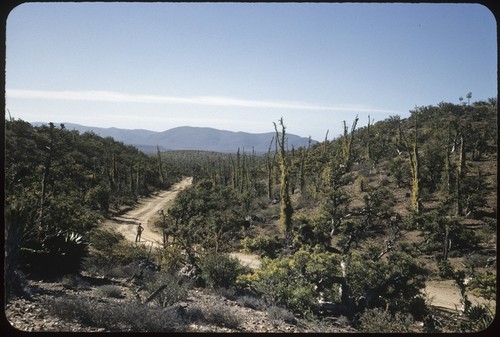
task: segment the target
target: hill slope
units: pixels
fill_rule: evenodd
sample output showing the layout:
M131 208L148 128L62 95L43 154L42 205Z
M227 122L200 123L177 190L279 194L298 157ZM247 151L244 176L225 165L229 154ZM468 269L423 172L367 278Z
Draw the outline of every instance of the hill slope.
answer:
M76 130L80 132L92 131L98 135L105 137L112 137L116 140L129 145L133 145L145 152L151 153L156 151L156 146L159 146L160 150L199 150L229 153L233 152L237 152L238 148L250 151L254 149L256 153L262 153L267 152L271 140L275 133L271 132L258 134L254 133L228 131L205 127L197 127L183 126L170 129L162 132L158 132L140 129L132 129L106 128L86 126L70 123L64 123L65 127L70 130ZM308 145L308 138L290 134L288 134L288 145L290 149L293 147L298 148ZM47 123L38 122L32 124L36 126ZM312 141L312 145L318 142Z

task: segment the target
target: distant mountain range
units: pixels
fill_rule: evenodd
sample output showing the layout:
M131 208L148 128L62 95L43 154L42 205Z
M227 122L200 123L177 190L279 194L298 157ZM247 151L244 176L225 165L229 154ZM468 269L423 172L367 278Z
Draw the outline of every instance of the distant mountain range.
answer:
M239 147L241 151L251 152L253 149L257 154L267 152L272 138L276 134L273 132L259 133L236 132L204 127L197 127L183 126L174 128L161 132L139 129L132 129L106 128L86 126L70 123L63 123L68 130L76 130L81 133L91 131L102 137L111 137L126 144L135 146L142 151L148 153L152 153L156 152L157 146L163 151L174 150L196 150L211 151L227 153L236 153ZM291 134L287 134L288 144L288 149L303 147L308 145L308 138ZM31 125L38 126L48 123L39 122L35 122ZM317 141L312 140L311 145L317 143Z

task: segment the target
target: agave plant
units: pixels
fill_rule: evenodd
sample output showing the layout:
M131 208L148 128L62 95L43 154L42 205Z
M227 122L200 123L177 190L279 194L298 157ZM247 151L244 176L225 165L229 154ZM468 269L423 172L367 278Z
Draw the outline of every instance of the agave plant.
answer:
M88 244L80 234L73 232L69 232L57 231L56 233L47 235L43 240L41 245L41 249L36 251L32 251L31 257L28 263L36 268L39 272L51 275L76 273L79 271L84 259L87 255L88 251Z

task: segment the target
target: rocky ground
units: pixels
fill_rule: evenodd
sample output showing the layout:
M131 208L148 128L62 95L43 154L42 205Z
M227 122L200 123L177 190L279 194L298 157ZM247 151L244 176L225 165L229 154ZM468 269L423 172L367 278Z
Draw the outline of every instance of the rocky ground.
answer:
M226 315L219 320L221 324L198 322L188 324L184 329L188 332L258 332L263 333L272 332L276 333L317 332L355 332L355 330L348 326L344 318L332 318L320 323L294 317L290 313L277 315L265 309L258 310L243 306L238 301L229 299L219 294L195 288L189 290L188 298L176 304L186 310L195 307L205 314L210 313L214 315ZM64 286L64 282L55 282L28 280L32 296L30 300L22 298L12 300L7 303L5 309L6 318L13 329L29 332L108 332L106 328L85 325L75 320L66 320L52 314L48 307L50 301L56 298L71 298L71 296L94 299L103 304L127 303L133 300L135 287L126 280L111 280L115 287L120 289L123 298L106 297L102 295L98 285L87 285L72 289Z

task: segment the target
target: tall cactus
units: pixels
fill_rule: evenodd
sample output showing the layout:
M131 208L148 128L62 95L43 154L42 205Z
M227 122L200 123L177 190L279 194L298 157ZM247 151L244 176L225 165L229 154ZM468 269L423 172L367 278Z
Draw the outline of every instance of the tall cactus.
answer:
M266 162L268 177L267 185L268 189L268 198L271 200L273 197L273 188L272 190L273 184L273 173L276 154L276 150L271 160L271 151L272 145L275 140L275 137L273 136L270 143L268 151L266 157Z
M165 178L163 170L161 154L158 144L157 146L157 154L158 166L159 178L162 184L164 184L165 180Z
M344 163L344 172L348 172L350 168L351 164L352 142L353 144L354 134L358 120L359 120L358 116L356 116L351 127L351 131L349 135L348 133L348 129L346 125L345 121L343 122L344 126L344 135L343 139L342 150Z
M374 120L370 118L370 115L368 115L367 134L367 146L366 144L367 150L367 159L370 161L372 159L371 142L371 128L373 121Z
M402 140L408 152L409 157L410 161L410 166L412 178L411 191L411 202L413 210L416 214L420 214L421 210L420 182L419 156L418 149L418 123L417 112L414 113L415 121L415 135L413 144L410 144L408 140L405 137L401 129L401 123L399 127L400 140Z
M308 144L307 148L303 151L300 163L299 183L301 193L305 193L305 165L306 157L311 145L311 136L309 136L308 140Z
M275 122L273 122L276 134L277 145L279 145L281 174L280 179L280 222L281 230L286 239L291 232L292 226L292 222L293 210L289 191L290 185L289 168L285 146L285 130L286 128L283 122L283 117L279 121L281 128L281 135Z
M466 165L465 167L466 160L464 140L463 132L460 132L460 139L459 158L459 162L457 168L456 194L456 200L457 204L456 215L460 216L463 215L462 188L462 182L465 175L465 171Z

